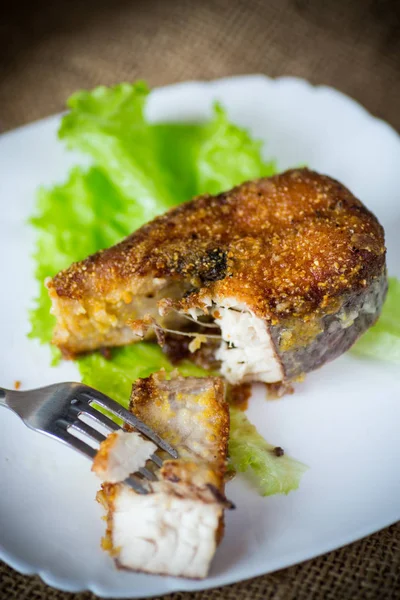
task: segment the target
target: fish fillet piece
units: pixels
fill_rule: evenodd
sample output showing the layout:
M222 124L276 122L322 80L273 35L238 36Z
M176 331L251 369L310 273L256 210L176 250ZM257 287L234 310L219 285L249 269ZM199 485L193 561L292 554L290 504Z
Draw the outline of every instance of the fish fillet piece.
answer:
M271 177L248 182L217 196L203 196L169 211L138 230L119 244L96 254L60 273L47 283L57 323L53 340L67 356L105 346L121 345L142 339L135 324L146 316L156 319L162 327L181 331L187 324L187 316L197 321L212 320L219 329L219 340L206 336L215 349L214 357L220 364L222 374L232 383L252 381L277 382L293 379L318 367L346 351L379 316L387 289L384 236L383 229L373 214L340 183L331 178L306 169L296 169Z
M137 432L126 432L122 430L111 433L100 445L100 447L93 461L92 469L102 481L116 483L124 480L131 474L137 472L157 449L157 446L149 440L145 439Z
M140 379L133 385L130 410L177 449L179 456L178 460L165 460L161 469L154 471L158 481L141 480L142 485L147 487L149 493L145 495L138 494L122 483L104 483L98 497L107 512L107 533L102 545L113 557L118 567L153 573L194 578L202 578L206 576L217 546L223 534L223 509L233 507L224 494L224 477L226 466L229 429L229 414L223 381L219 378L183 378L174 373L171 380L167 380L163 371L144 379ZM111 443L104 448L108 450L107 463L111 462L115 444Z

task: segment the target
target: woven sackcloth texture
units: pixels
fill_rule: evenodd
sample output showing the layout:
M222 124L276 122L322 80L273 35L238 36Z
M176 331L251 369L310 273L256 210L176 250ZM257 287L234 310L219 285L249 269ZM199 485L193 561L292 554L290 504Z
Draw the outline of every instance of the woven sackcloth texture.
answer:
M400 131L400 3L396 1L344 0L315 1L299 0L141 0L37 0L33 2L14 1L4 4L0 21L0 130L4 131L61 110L68 95L79 88L144 78L153 86L189 79L207 79L234 74L263 73L273 76L292 75L303 77L314 83L331 85L352 96L374 114L385 119ZM178 593L167 596L163 600L317 600L400 599L400 525L395 525L363 540L315 559L279 572L220 589L196 593ZM0 563L0 600L87 600L95 598L91 593L68 594L49 588L39 578L20 575L5 565Z

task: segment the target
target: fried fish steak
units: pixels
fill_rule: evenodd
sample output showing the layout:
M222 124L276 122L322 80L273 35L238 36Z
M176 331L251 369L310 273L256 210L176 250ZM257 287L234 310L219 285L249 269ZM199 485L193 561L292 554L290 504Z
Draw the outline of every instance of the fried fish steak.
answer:
M199 197L158 217L115 246L96 254L60 273L47 283L57 321L53 342L68 356L106 346L116 346L134 342L142 338L133 324L146 316L156 319L162 327L183 329L188 317L198 321L211 320L218 326L219 342L213 340L214 354L224 376L232 383L251 381L277 382L293 379L322 365L346 351L379 316L387 289L384 232L374 215L339 182L331 178L306 169L296 169L271 177L248 182L220 195Z
M107 533L102 545L113 557L118 567L166 575L199 578L206 576L217 546L223 534L223 511L233 505L225 498L224 485L229 429L229 414L223 381L219 378L183 378L173 374L172 380L166 380L164 372L160 372L145 379L140 379L133 385L130 410L177 449L179 456L178 460L165 460L161 469L154 471L158 481L141 480L142 485L147 486L148 494L138 494L122 483L115 483L116 474L127 477L134 460L125 440L136 433L122 433L118 440L119 448L115 439L104 441L95 460L94 469L105 482L97 497L107 511ZM153 449L142 447L141 458L146 456ZM126 457L122 460L121 439L124 443ZM130 444L137 448L137 439ZM125 472L120 466L125 463Z

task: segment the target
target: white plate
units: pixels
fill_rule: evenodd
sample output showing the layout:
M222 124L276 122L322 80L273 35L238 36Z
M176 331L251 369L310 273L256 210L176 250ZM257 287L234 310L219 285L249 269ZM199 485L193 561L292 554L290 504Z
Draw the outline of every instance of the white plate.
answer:
M400 373L397 366L345 356L308 377L293 396L267 403L260 388L255 391L248 414L267 438L310 466L297 493L262 499L239 478L229 484L228 495L238 507L227 514L225 537L214 561L209 578L202 582L118 572L98 544L104 529L101 512L94 500L97 484L87 461L62 445L26 429L12 413L2 409L0 421L0 527L1 557L22 573L39 573L48 584L71 591L88 588L101 596L143 598L179 590L197 590L218 586L276 570L344 545L397 521L400 516L400 435ZM266 141L266 154L277 158L280 169L303 163L340 179L375 212L387 230L389 272L400 275L400 208L399 201L400 139L394 131L344 95L325 87L313 87L301 80L290 78L271 80L262 76L232 78L209 83L187 83L156 90L150 98L149 115L156 120L194 119L206 116L214 99L222 101L234 121L250 128L254 135ZM0 297L0 383L11 388L15 380L22 380L24 388L78 378L74 365L68 362L57 368L49 368L49 350L27 339L27 311L35 291L31 256L33 235L25 221L33 209L36 186L62 180L77 157L66 153L55 137L60 117L53 117L0 136L2 231L0 241L2 293Z

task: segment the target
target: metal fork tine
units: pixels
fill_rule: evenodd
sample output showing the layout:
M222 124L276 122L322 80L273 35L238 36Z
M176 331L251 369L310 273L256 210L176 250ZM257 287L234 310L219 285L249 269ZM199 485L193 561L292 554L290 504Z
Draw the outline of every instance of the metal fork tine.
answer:
M74 412L77 416L82 413L91 417L96 421L111 431L116 431L122 428L111 419L89 404L88 404L86 400L83 402L79 402L75 404L70 407L70 412Z
M96 441L100 443L106 440L106 436L105 436L97 430L92 427L79 419L77 419L69 425L69 428L80 432L88 436Z
M158 456L155 453L150 456L150 460L152 460L160 469L163 465L163 460Z
M69 445L83 454L92 460L93 460L97 452L97 450L93 448L64 429L60 427L57 427L52 434L59 439Z
M132 475L124 480L124 484L128 485L130 487L135 491L140 494L144 495L149 493Z
M139 473L144 477L149 480L152 481L157 481L157 478L154 473L153 473L148 469L145 467L143 467L139 469Z
M89 402L95 402L136 429L156 444L160 448L164 450L174 458L178 458L178 453L169 443L165 441L149 427L122 406L100 392L93 390L93 394L85 391L79 393L79 397L87 398Z

